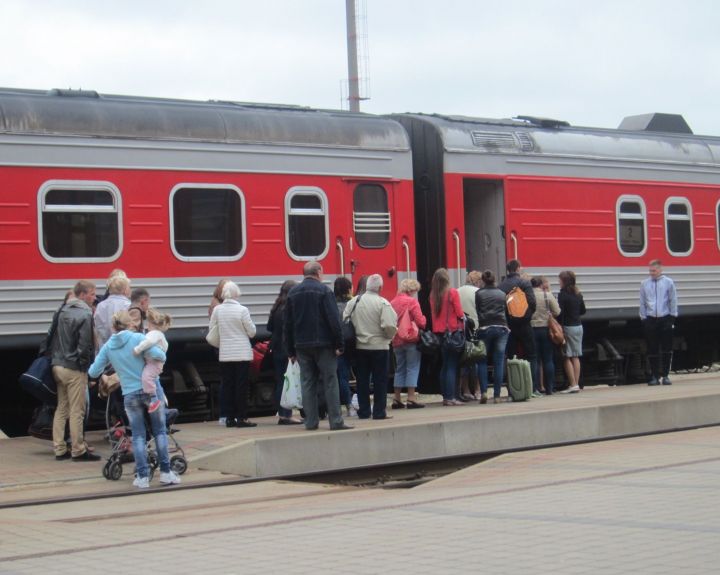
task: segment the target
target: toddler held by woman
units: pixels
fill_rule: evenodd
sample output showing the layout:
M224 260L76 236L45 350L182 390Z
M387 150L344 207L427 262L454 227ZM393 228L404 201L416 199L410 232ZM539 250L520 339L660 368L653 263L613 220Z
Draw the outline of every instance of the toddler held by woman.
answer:
M168 330L171 324L171 317L167 314L161 312L151 307L147 313L147 322L148 330L143 341L132 350L135 355L140 355L156 344L163 352L167 353L168 347L168 343L165 337L164 332ZM146 357L146 361L145 366L142 372L142 383L143 391L151 397L148 407L148 412L153 413L160 407L161 403L157 396L157 390L156 381L162 372L164 364L163 362Z

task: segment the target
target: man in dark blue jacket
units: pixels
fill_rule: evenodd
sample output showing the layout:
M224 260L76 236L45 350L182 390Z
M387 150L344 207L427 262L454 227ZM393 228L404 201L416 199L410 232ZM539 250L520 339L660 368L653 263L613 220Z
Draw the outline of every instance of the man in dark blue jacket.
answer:
M321 384L325 394L330 430L352 429L345 424L341 414L337 373L337 357L343 353L343 339L340 317L332 290L322 283L322 267L317 261L311 261L305 264L303 271L304 280L289 292L285 312L285 337L288 356L291 361L298 361L300 365L303 408L305 412L305 427L309 430L317 430L319 423L318 400L318 389Z

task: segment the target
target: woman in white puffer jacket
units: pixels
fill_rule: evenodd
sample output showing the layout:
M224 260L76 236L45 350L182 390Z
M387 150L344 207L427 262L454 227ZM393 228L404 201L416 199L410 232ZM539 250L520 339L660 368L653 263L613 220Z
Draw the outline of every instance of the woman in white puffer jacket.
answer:
M248 309L237 301L240 295L240 289L233 281L227 281L222 292L223 302L214 308L210 320L209 332L217 331L219 343L219 357L222 386L221 398L222 410L226 417L225 426L230 427L254 427L257 425L247 420L247 402L249 371L253 355L250 339L255 336L256 327L252 320Z

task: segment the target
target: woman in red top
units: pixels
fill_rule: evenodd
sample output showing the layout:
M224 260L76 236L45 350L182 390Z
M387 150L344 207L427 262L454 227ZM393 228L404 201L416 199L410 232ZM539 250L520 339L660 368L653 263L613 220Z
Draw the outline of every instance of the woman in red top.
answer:
M416 344L419 338L418 329L424 329L426 325L426 319L422 312L416 296L422 285L415 279L403 279L400 284L398 295L390 302L398 317L398 331L392 341L392 345L396 361L396 367L394 377L394 399L392 405L393 409L406 408L422 408L426 406L417 401L415 393L419 376L421 360L421 353L417 348ZM403 386L407 388L407 405L402 403L401 394ZM411 327L411 332L407 332L405 326Z
M464 316L458 291L450 286L449 272L444 268L439 268L434 273L431 284L430 303L432 314L432 331L442 339L446 331L452 331L464 329ZM465 405L456 398L456 385L458 366L461 352L449 349L442 345L441 350L442 366L440 372L440 382L443 398L443 405L448 406Z

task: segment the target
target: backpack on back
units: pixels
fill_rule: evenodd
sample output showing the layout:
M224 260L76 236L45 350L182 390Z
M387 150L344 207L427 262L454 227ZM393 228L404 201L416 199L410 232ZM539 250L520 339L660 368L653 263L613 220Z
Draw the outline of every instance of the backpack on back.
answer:
M517 319L524 318L529 306L528 305L527 297L524 291L520 287L516 286L506 295L506 303L509 316Z

